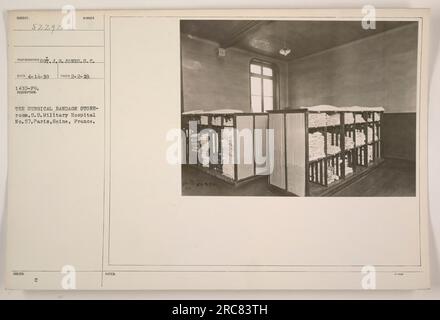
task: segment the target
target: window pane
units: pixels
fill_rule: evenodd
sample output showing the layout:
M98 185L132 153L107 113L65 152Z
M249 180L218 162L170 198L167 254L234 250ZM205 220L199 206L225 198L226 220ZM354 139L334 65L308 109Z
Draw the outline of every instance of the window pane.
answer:
M263 67L263 74L267 76L273 76L273 73L272 68L267 67Z
M267 79L263 79L263 92L265 97L269 97L268 96L272 97L273 95L273 80Z
M252 111L255 112L260 112L262 111L261 106L261 96L257 96L253 95L252 97L251 95L251 103Z
M264 97L264 111L273 110L273 97Z
M255 77L251 77L251 95L262 95L261 80L261 78Z
M250 67L251 74L252 73L260 74L262 73L261 68L261 66L255 64L251 64Z

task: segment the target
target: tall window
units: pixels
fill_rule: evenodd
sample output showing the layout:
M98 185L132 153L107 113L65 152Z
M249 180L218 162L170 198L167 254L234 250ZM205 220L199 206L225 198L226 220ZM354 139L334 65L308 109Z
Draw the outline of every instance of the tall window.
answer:
M253 112L262 112L272 110L274 109L275 101L274 89L275 87L275 70L271 64L259 61L252 60L250 64L250 74L251 96L251 107Z

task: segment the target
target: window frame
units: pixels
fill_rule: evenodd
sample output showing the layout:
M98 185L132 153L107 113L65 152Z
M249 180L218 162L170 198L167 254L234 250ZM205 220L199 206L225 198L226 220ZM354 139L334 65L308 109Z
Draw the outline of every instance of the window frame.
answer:
M273 87L272 90L273 99L272 110L276 110L279 109L279 101L278 97L279 95L278 76L279 74L277 64L273 63L263 60L256 58L252 58L249 63L248 69L249 75L249 98L250 108L251 112L255 112L252 107L252 86L251 81L252 77L258 77L261 81L261 110L258 112L265 112L264 101L264 95L263 80L266 79L272 80ZM261 70L261 74L251 73L251 65L256 65L260 66ZM263 67L269 67L272 71L272 76L267 76L263 74Z

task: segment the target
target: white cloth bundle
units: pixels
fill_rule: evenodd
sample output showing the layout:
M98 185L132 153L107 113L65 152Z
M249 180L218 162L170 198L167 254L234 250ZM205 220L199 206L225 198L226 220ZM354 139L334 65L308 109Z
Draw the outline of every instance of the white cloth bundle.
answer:
M316 133L309 133L309 160L314 160L325 157L324 146L325 141L324 140L324 136L323 134L319 132L314 132Z
M190 136L190 141L191 151L193 152L197 152L198 150L198 134L196 133L192 133Z
M363 109L363 111L371 112L373 111L382 112L380 111L385 111L384 107L380 106L378 107L362 107Z
M309 113L308 122L309 120L309 127L315 127L326 126L326 120L327 116L326 113Z
M329 165L327 167L327 183L330 184L340 179L340 178L336 173L336 167L334 167L338 165L338 163L336 163L335 166Z
M355 133L356 141L356 145L358 146L362 145L366 143L365 134L363 130L361 130L357 129Z
M222 151L222 163L223 175L224 175L232 179L234 178L234 130L231 128L226 128L222 130L222 148L221 153Z
M374 117L375 121L380 121L381 119L381 113L377 112L375 112Z
M201 157L200 161L203 167L209 167L210 160L209 149L209 133L200 133L199 135L200 149L200 157Z
M356 123L365 123L365 120L363 116L361 115L363 114L355 114L355 119Z
M327 114L326 121L327 126L333 126L340 125L340 114L338 113L336 114Z
M211 124L214 126L221 126L222 118L221 116L213 116L211 119Z
M345 124L353 124L356 119L356 123L365 123L366 121L361 113L355 114L355 115L351 112L367 112L369 116L367 120L369 122L373 122L373 117L371 112L375 112L375 119L377 122L380 118L380 112L385 110L383 107L364 107L360 106L342 107L338 107L330 105L319 105L315 106L305 107L300 107L300 109L306 109L310 111L314 111L319 113L309 113L309 127L317 127L327 125L327 126L338 125L340 124L340 114L326 114L337 111L345 111Z
M353 168L349 166L348 161L348 159L345 159L345 174L347 175L353 173Z
M188 111L182 113L183 115L202 114L226 114L243 113L243 111L238 109L223 109L209 110L207 111L200 109L196 110Z
M371 142L373 142L373 128L369 127L368 128L368 132L367 130L368 134L367 132L368 136L368 140L369 144ZM378 139L378 138L377 134L374 134L374 140L377 141Z
M223 125L226 126L233 126L234 118L232 117L224 117L224 120Z
M354 122L354 114L352 113L345 113L344 116L344 123L347 124L353 124Z
M341 148L335 144L333 144L331 143L332 139L332 134L328 132L327 133L327 154L328 154L332 155L337 153L341 151Z
M354 138L349 136L345 136L345 150L354 148Z
M201 125L208 125L208 118L209 120L208 116L202 116L201 115L200 120Z
M353 168L348 166L347 164L345 167L345 175L349 175L347 174L353 173Z
M199 109L199 110L188 111L181 113L184 115L193 115L200 114L204 113L204 111Z
M341 150L339 146L333 145L328 145L327 148L327 152L329 155L333 155L339 153Z

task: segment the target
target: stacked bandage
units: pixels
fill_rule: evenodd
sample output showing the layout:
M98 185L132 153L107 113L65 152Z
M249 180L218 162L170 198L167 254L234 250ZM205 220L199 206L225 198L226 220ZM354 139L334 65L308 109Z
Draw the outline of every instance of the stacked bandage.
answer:
M344 113L344 120L345 124L353 124L354 122L354 117L353 113Z

